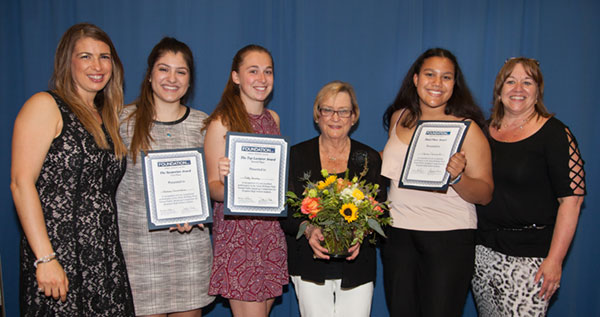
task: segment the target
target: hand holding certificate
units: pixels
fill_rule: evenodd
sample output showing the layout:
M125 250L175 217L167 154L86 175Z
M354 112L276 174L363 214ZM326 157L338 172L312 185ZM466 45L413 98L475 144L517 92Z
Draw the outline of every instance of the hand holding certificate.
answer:
M287 188L287 177L289 145L285 138L278 136L227 132L226 156L231 160L230 173L225 182L225 197L224 201L225 207L224 214L229 215L285 216L286 216L285 195Z
M417 189L442 190L446 189L448 185L450 176L446 169L450 157L459 151L471 121L419 121L417 125L407 152L399 184L398 186Z
M152 230L173 227L178 224L187 223L191 225L212 221L208 187L206 183L204 158L200 149L182 149L166 151L150 151L146 154L142 153L143 161L143 171L148 217L148 228Z

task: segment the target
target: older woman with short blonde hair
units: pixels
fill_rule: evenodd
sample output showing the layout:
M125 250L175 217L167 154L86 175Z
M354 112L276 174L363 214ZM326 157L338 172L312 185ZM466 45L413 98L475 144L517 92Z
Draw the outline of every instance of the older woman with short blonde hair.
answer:
M288 210L288 217L281 222L287 240L289 270L299 303L301 316L369 316L376 270L376 249L371 243L356 244L350 248L348 257L334 260L320 243L324 239L320 229L309 225L303 237L295 239L302 220L292 217L294 210ZM384 188L383 178L380 176L381 160L378 152L366 145L351 139L349 133L358 120L360 112L353 87L346 82L334 81L325 85L318 93L313 106L313 118L320 132L319 136L293 146L290 152L289 189L300 196L304 190L304 184L300 177L309 172L311 181L316 181L320 176L320 170L325 169L331 174L336 174L342 178L347 170L351 177L362 172L366 161L368 170L365 180ZM385 201L385 193L380 193L377 200Z

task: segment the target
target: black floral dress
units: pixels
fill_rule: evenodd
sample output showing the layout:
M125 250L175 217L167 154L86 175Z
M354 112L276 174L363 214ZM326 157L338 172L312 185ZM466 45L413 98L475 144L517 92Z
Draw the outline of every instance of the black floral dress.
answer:
M115 156L113 150L103 150L98 148L93 138L65 103L52 92L62 116L63 126L61 134L53 140L43 164L36 186L39 194L49 238L69 281L69 289L65 303L47 296L37 291L36 270L33 265L35 257L24 235L21 244L21 313L25 316L134 316L134 309L124 260L120 245L116 215L115 192L118 184L125 170L125 160L118 160ZM112 149L112 141L107 137Z

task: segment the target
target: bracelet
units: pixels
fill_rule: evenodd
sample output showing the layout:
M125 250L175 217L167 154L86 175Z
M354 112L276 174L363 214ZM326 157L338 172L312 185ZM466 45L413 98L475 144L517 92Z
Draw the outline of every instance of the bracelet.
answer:
M40 258L35 261L33 265L34 265L35 268L37 268L37 265L41 263L47 263L55 259L56 259L56 252L54 252L50 254Z
M449 182L449 185L453 185L458 183L461 180L462 174L461 172L455 179Z

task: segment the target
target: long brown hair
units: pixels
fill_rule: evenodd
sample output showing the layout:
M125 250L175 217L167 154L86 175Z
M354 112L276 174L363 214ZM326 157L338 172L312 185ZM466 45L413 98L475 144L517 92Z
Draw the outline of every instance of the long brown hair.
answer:
M189 86L185 95L181 98L180 103L185 103L192 93L194 84L194 65L192 52L186 44L171 37L164 37L159 43L155 45L147 59L147 70L141 85L141 91L139 96L134 103L137 109L131 113L126 119L124 124L128 124L130 119L135 118L135 123L134 130L130 148L130 153L133 163L135 164L137 155L140 150L145 152L151 149L151 142L153 142L150 131L154 123L155 112L152 86L150 82L155 64L161 57L170 52L176 54L181 52L189 70Z
M108 141L102 129L102 124L96 120L94 111L88 107L78 93L72 74L71 62L75 45L80 39L89 38L105 43L110 49L112 68L111 78L103 89L96 94L94 103L102 119L104 126L113 142L115 155L120 159L126 155L127 150L119 134L119 114L123 105L123 68L112 41L106 33L95 25L87 23L80 23L72 26L64 33L57 47L54 62L54 71L50 83L51 88L63 99L81 122L86 130L92 135L97 145L103 149L110 149Z
M441 48L431 48L420 55L410 68L405 76L396 98L392 104L387 108L383 118L384 127L386 131L390 128L390 121L394 112L400 109L408 109L407 113L400 122L401 126L408 128L414 126L421 116L420 103L420 98L414 83L413 78L415 74L419 74L426 59L433 57L439 57L446 58L452 62L455 70L455 81L452 95L448 101L444 113L461 118L470 119L477 123L484 131L485 123L483 113L474 100L455 56L448 50Z
M249 121L247 112L240 96L240 90L239 86L233 82L231 74L234 71L239 73L240 67L244 59L247 54L254 51L263 52L269 55L274 70L274 62L271 54L266 48L254 44L250 44L239 50L234 57L232 62L230 74L221 98L215 109L209 117L204 122L204 129L206 129L213 120L220 119L225 126L230 131L252 133L253 131ZM264 103L267 104L272 96L272 92Z
M534 80L537 85L538 91L537 101L535 105L535 113L545 118L552 116L545 106L543 101L544 85L543 76L537 60L524 57L517 57L508 59L498 73L495 80L493 95L493 105L491 110L490 125L495 128L499 129L504 115L504 107L501 98L502 89L507 78L510 76L517 64L521 64L527 74Z

